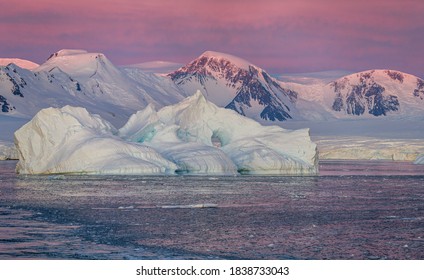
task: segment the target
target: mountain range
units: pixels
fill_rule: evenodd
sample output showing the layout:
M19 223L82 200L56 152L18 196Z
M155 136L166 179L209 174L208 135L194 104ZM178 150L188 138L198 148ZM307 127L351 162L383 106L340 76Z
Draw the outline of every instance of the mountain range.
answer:
M40 109L50 107L62 107L66 105L85 107L91 112L98 114L119 127L124 124L130 115L136 111L150 104L160 107L176 103L184 98L179 90L170 79L156 74L145 72L135 67L118 67L111 63L105 55L98 53L90 53L80 50L62 50L51 55L46 62L34 69L30 70L22 68L13 63L0 67L0 108L2 113L21 117L33 117Z
M208 51L189 63L169 73L154 73L154 63L125 66L115 66L104 54L87 52L82 50L61 50L51 55L47 61L40 65L27 61L15 59L0 59L0 74L0 114L30 118L43 108L68 105L84 107L97 114L119 127L126 121L131 114L151 104L157 108L176 103L200 90L206 98L221 107L227 108L264 123L280 124L287 121L308 120L366 119L370 118L411 119L420 120L424 119L424 81L412 75L393 70L372 70L351 74L329 82L318 81L306 84L283 81L274 77L263 69L243 59L227 54ZM180 65L161 62L162 70Z

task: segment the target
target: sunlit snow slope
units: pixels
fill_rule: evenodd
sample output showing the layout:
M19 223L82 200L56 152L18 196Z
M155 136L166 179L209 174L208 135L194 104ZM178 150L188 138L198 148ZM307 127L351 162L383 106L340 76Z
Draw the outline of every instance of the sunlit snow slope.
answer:
M118 68L109 61L106 56L100 53L91 53L81 50L62 50L53 54L45 63L34 69L30 70L24 69L14 64L0 67L0 111L4 114L31 117L37 113L40 109L48 107L60 107L68 105L85 107L92 112L97 113L107 120L118 126L122 125L131 114L150 103L160 107L178 102L183 98L175 85L167 78L151 73L147 73L135 68Z

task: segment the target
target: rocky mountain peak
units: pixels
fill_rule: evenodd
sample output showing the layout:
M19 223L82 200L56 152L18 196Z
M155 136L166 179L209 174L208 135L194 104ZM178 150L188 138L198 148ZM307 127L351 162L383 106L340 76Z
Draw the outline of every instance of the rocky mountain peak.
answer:
M231 55L214 52L205 52L196 59L172 73L168 75L178 86L189 91L199 89L203 90L206 96L215 103L244 115L259 119L274 121L278 120L282 121L293 118L290 111L294 108L294 104L297 99L297 93L291 90L283 89L278 82L262 69L244 60ZM211 88L220 88L215 91Z
M424 81L414 76L394 70L371 70L348 75L329 84L335 94L334 101L332 105L333 110L339 112L344 112L349 115L364 115L369 114L375 116L384 116L389 113L399 111L402 104L401 100L408 100L408 103L414 103L414 97L424 99Z

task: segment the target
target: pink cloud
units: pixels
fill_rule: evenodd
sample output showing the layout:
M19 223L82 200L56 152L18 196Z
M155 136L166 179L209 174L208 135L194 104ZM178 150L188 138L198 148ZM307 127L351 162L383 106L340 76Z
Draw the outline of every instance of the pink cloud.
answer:
M187 0L176 1L170 0L84 0L65 1L45 0L19 0L9 4L0 2L0 56L17 56L30 54L28 58L40 62L52 52L62 48L83 48L93 51L105 52L115 63L121 64L160 59L187 62L208 49L226 52L243 57L264 68L276 71L296 71L338 68L355 69L388 65L407 71L424 74L416 58L424 47L424 39L422 35L424 20L421 14L424 9L424 1L365 0L349 1L317 0L225 0L209 1Z

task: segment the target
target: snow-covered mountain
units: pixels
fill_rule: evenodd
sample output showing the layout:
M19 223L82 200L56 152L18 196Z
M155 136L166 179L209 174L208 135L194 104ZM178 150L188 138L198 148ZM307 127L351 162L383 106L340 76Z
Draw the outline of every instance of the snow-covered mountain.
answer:
M22 59L14 58L0 58L0 66L6 66L12 63L20 67L25 69L32 70L38 67L40 65L31 61Z
M166 61L149 61L151 62L146 62L135 64L125 66L125 68L137 68L143 71L143 72L152 73L163 74L167 74L176 70L182 67L183 65L179 63Z
M324 101L327 97L326 105L331 107L334 112L337 112L337 116L344 115L354 115L359 116L363 115L376 116L413 116L424 117L424 81L418 77L397 71L391 70L371 70L346 76L331 83L325 86L329 96L324 96Z
M366 71L347 75L328 83L324 83L320 81L314 84L302 84L290 82L281 82L282 86L293 90L299 93L299 97L296 106L302 116L306 119L310 120L329 119L358 119L384 117L399 119L407 118L410 119L424 119L424 81L418 77L398 71L392 70L370 70ZM306 115L314 109L314 114ZM305 101L309 102L308 106L304 106Z
M152 63L122 67L117 67L109 61L105 55L100 53L91 53L81 50L61 50L51 55L45 63L31 70L18 66L19 59L0 60L9 63L5 66L0 66L0 113L29 118L35 115L40 109L50 107L61 107L67 105L84 107L118 126L122 125L131 114L151 103L157 108L176 103L200 89L206 98L219 106L228 108L263 123L277 122L289 120L317 120L385 117L424 119L424 81L414 76L394 70L373 70L348 75L326 84L322 81L305 84L279 81L262 69L240 58L226 54L208 51L190 63L167 75L146 71L146 67L162 65L177 67L177 64L161 63Z
M296 73L280 74L275 77L280 81L288 83L294 83L304 85L313 85L322 83L326 84L334 81L342 77L349 75L353 73L352 71L340 70L330 70L326 71L312 72L300 73Z
M241 114L262 122L294 120L306 120L310 121L336 119L367 118L383 117L424 119L424 81L412 75L393 70L373 70L347 75L335 80L328 82L328 76L339 75L343 72L327 72L326 78L302 80L298 77L298 82L288 79L277 80L264 70L240 58L231 55L208 51L193 61L168 75L187 96L199 88L207 98L219 106L232 109Z
M282 121L295 118L298 114L295 104L298 97L298 93L292 90L286 89L281 86L279 82L262 69L240 58L231 55L215 52L207 51L193 61L168 75L178 86L182 90L190 94L199 88L207 98L219 106L232 109L241 114L257 120Z
M0 67L0 112L14 115L32 117L42 108L53 107L60 107L68 105L85 107L116 125L122 125L131 114L150 103L160 107L178 102L184 98L178 89L170 79L153 73L148 73L136 68L118 68L109 61L106 56L100 53L91 53L81 50L62 50L51 55L45 63L32 70L24 69L12 63L5 66Z

